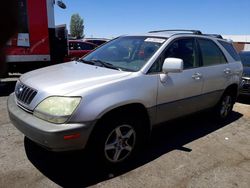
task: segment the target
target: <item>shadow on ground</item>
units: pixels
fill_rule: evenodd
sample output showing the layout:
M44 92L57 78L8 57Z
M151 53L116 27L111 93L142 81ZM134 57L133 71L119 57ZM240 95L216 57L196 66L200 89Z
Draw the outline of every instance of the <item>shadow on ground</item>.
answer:
M244 104L249 104L250 106L250 96L240 96L237 98L237 102Z
M123 174L150 162L173 150L181 150L185 152L192 152L192 148L188 148L182 147L186 144L200 138L225 126L230 126L230 123L235 121L243 115L237 112L233 112L229 120L223 123L219 123L213 120L204 113L188 117L178 120L166 123L166 126L161 126L154 129L149 146L136 158L132 161L119 167L120 168L113 169L98 165L92 158L85 153L81 152L63 153L55 153L47 151L33 143L29 139L25 138L25 148L27 157L36 168L51 180L62 187L83 187L90 186Z

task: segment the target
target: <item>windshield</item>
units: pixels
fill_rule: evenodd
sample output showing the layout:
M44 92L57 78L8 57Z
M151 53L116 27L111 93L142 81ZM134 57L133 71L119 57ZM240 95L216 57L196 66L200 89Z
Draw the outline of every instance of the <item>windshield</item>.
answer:
M250 67L250 52L246 53L245 51L245 53L241 53L238 55L240 55L243 66L247 66Z
M147 37L139 36L128 36L126 37L121 37L109 42L83 58L82 60L86 62L94 61L105 62L105 63L126 71L136 71L140 70L153 55L160 47L164 43L166 39L162 38Z

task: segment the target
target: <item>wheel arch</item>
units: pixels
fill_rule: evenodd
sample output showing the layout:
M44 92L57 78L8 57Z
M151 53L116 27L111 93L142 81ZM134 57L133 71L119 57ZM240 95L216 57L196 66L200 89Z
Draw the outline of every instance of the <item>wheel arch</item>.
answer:
M235 103L238 95L238 88L239 88L238 84L234 83L234 84L229 85L225 90L223 94L223 95L228 92L232 94L233 94L233 98Z
M108 121L111 117L111 119L115 117L116 118L123 115L124 114L126 114L126 116L130 115L134 117L135 117L135 113L138 118L142 118L139 120L142 120L142 128L146 138L147 139L150 137L151 129L150 117L148 112L146 108L143 104L139 103L130 103L132 104L128 104L116 107L108 111L101 116L96 123L92 131L91 135L95 134L95 130L96 132L100 127L104 121Z

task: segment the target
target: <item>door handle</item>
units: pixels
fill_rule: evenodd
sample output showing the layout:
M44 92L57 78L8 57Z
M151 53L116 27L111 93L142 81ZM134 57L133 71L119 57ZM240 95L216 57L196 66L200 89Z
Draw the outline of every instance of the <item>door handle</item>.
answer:
M196 80L200 80L202 76L202 74L198 73L194 73L192 76L192 78Z
M226 75L231 74L231 69L227 68L223 70L225 71L224 72Z

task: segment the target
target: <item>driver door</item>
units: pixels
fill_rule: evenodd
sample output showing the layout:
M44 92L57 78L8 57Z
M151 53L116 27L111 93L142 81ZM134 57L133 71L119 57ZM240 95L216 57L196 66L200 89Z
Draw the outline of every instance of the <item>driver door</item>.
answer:
M194 38L190 37L191 38L184 38L173 41L167 48L166 50L158 60L158 65L159 63L161 68L164 60L169 57L173 57L182 59L184 63L183 66L183 72L179 73L168 73L166 80L162 81L159 73L158 80L158 85L157 108L157 123L159 123L200 110L202 107L202 102L200 96L202 92L203 80L200 69L199 57L197 51L196 42Z

